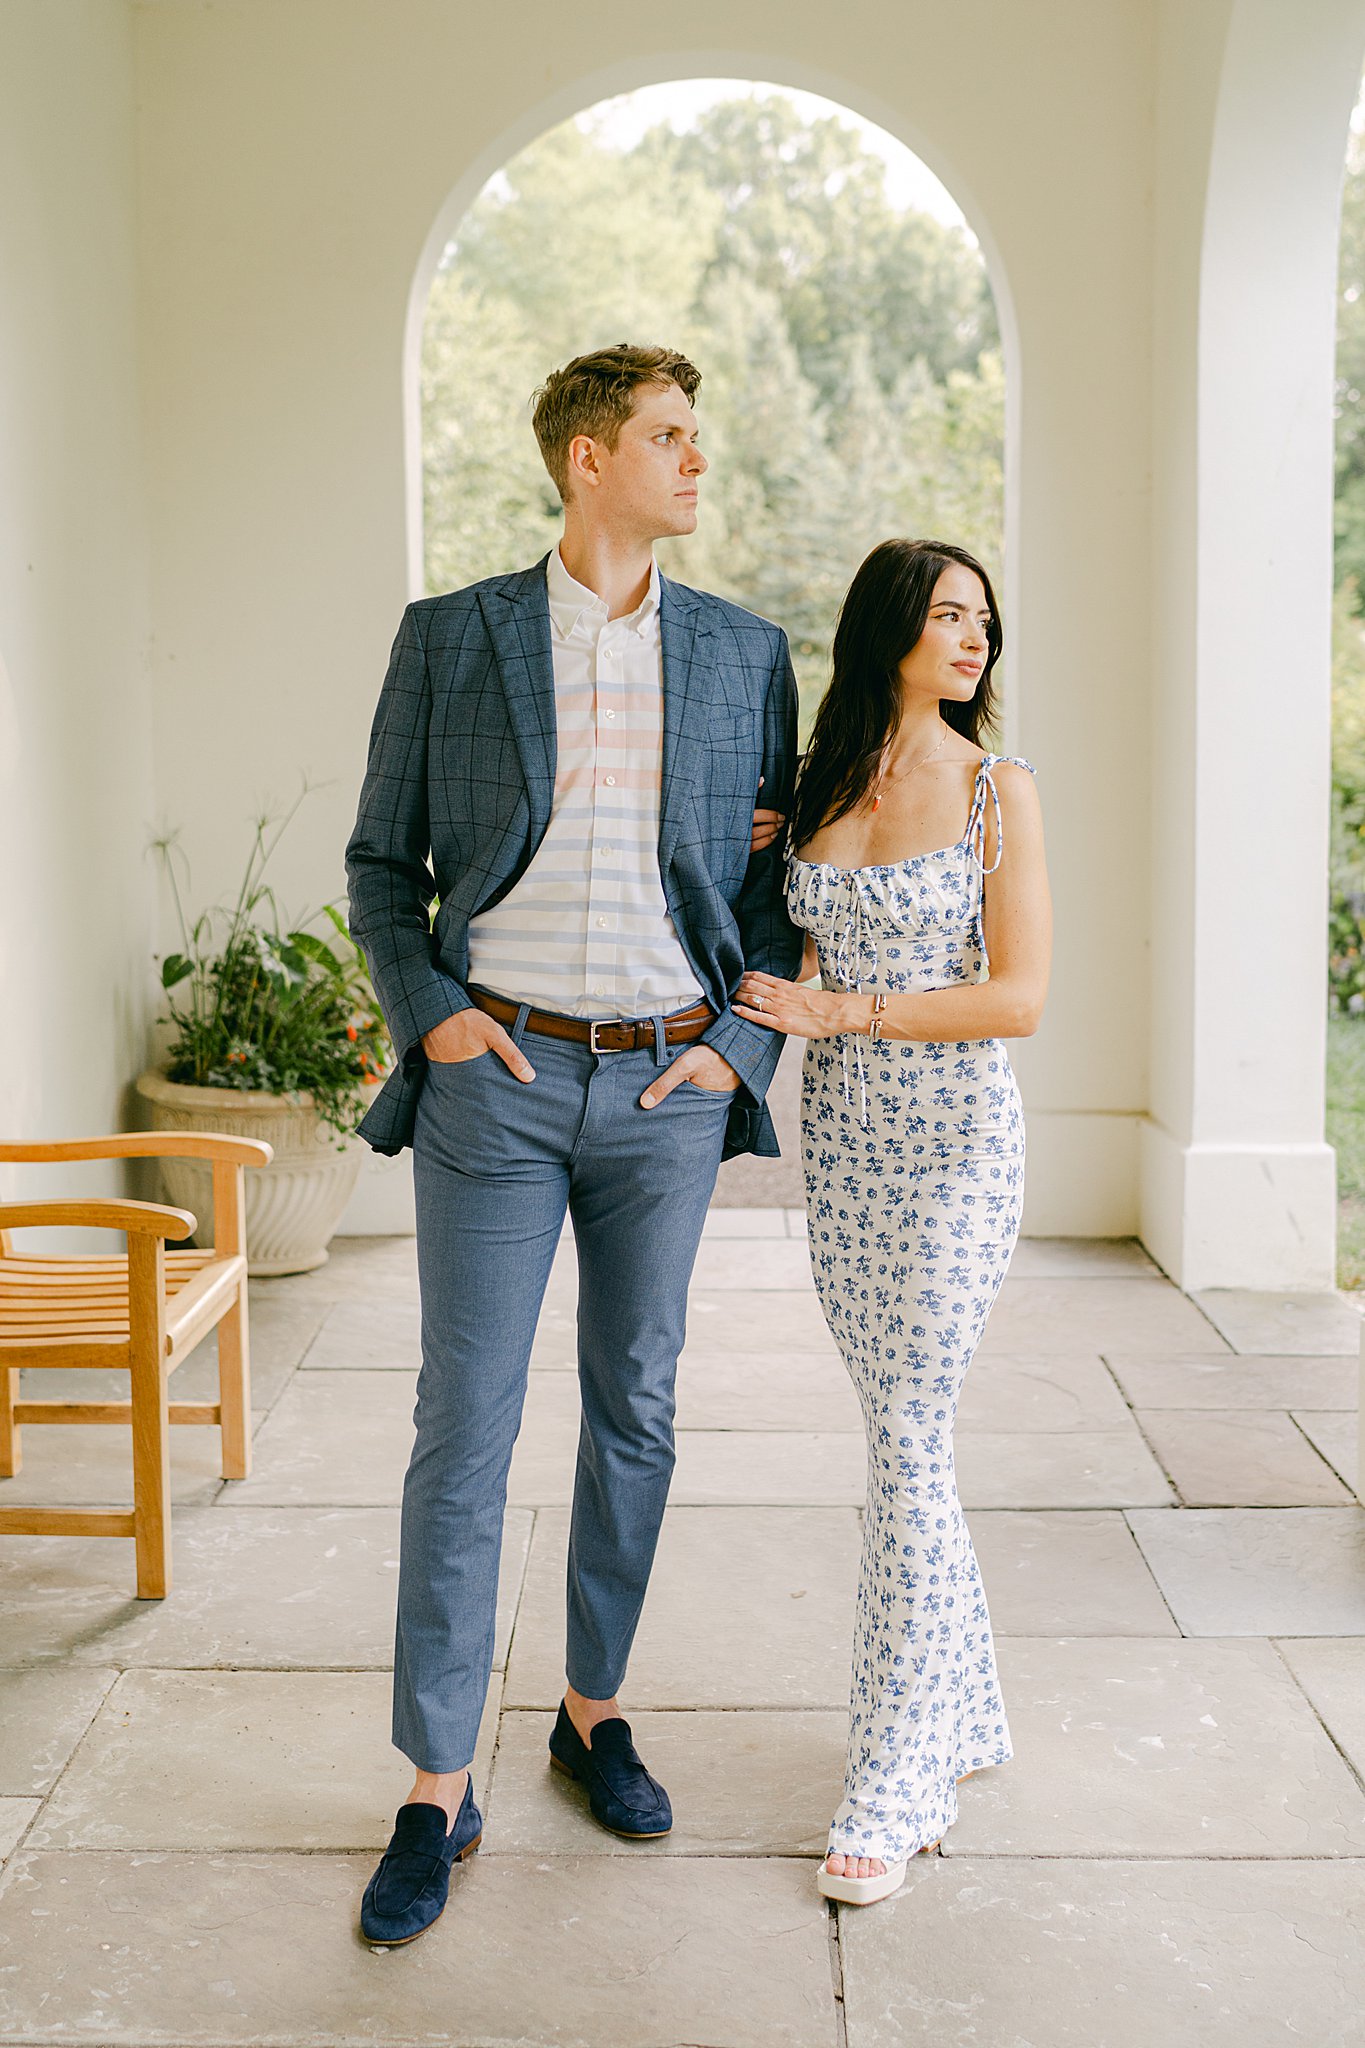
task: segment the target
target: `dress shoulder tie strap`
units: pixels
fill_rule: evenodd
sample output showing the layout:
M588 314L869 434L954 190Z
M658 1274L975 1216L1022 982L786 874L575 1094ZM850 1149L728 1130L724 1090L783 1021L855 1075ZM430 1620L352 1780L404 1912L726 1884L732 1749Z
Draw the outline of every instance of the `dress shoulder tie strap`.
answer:
M972 805L967 826L966 840L971 856L983 877L996 871L1003 855L1003 829L998 795L992 769L1001 762L1019 766L1036 775L1036 768L1024 758L987 753L982 759L975 780ZM985 828L986 804L988 795L993 807L996 833L996 855L989 868L985 864Z

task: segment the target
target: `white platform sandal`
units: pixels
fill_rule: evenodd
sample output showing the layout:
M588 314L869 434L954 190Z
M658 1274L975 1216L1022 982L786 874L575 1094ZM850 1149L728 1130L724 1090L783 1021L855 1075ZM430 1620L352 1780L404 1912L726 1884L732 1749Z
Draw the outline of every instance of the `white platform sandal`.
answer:
M888 1897L901 1887L906 1876L907 1862L888 1865L881 1874L860 1878L832 1874L823 1862L817 1874L818 1890L824 1897L852 1905L867 1905Z

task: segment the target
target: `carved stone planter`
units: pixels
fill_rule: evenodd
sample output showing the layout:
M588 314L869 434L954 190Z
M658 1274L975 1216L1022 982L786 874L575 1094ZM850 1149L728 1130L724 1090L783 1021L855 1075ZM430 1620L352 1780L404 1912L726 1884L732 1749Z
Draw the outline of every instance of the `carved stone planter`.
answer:
M359 1174L365 1149L363 1141L353 1137L338 1147L334 1131L319 1123L309 1095L296 1100L267 1093L179 1084L150 1069L136 1083L153 1129L214 1131L266 1141L275 1149L271 1164L245 1175L248 1272L255 1277L303 1272L321 1265ZM211 1169L196 1160L167 1159L158 1163L170 1202L191 1210L199 1220L196 1242L212 1243ZM358 1115L365 1099L358 1095Z

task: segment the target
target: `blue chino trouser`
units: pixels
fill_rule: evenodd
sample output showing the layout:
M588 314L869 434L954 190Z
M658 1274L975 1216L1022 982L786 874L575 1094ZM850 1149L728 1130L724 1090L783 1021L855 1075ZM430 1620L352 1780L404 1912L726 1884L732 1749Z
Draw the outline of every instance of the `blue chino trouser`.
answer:
M678 1049L666 1047L659 1021L652 1050L595 1054L585 1045L524 1033L524 1008L512 1032L537 1073L533 1083L518 1082L495 1052L456 1064L430 1063L420 1095L413 1142L422 1333L415 1443L404 1486L392 1739L420 1770L450 1773L471 1762L492 1664L497 1583L508 1468L520 1424L534 1333L566 1211L572 1216L579 1266L578 1353L582 1409L568 1559L566 1671L570 1685L589 1698L610 1699L620 1688L643 1601L673 1468L674 1379L684 1337L687 1287L720 1160L731 1096L683 1082L651 1111L638 1098Z

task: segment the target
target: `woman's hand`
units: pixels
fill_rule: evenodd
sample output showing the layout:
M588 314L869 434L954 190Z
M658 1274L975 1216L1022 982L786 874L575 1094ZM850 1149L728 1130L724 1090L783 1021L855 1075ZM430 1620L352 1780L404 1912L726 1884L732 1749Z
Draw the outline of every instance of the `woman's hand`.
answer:
M865 1028L872 998L805 987L753 970L744 975L731 1005L737 1015L787 1035L817 1038ZM855 1014L860 1006L865 1014Z
M751 856L765 850L774 843L786 822L785 815L776 810L756 808L753 814L751 849Z

